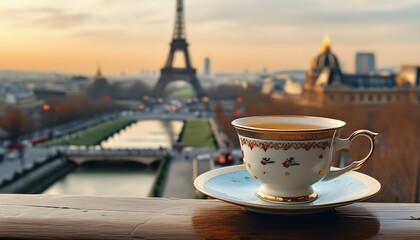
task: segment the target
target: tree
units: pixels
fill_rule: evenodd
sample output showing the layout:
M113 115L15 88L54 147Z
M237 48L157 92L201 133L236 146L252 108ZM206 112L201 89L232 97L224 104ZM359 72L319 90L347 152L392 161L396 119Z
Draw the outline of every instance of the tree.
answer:
M4 115L0 120L0 124L2 128L4 128L8 135L9 140L10 140L12 145L17 144L17 142L19 138L22 133L27 132L31 130L31 121L29 117L27 115L17 108L13 107L7 107Z
M102 77L96 77L94 81L89 87L87 90L89 96L94 99L99 99L104 97L107 96L109 97L110 87L108 82L107 79L106 79Z
M149 95L150 95L150 88L143 82L139 81L135 81L128 84L126 83L113 83L110 88L110 94L113 99L135 100L143 99L144 96Z

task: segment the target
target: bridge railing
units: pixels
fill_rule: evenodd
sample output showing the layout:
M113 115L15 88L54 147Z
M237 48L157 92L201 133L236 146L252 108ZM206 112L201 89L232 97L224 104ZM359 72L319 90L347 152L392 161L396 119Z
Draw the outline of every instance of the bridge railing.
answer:
M166 149L131 149L133 150L125 149L116 149L112 150L108 149L107 150L85 149L87 150L79 149L66 149L68 150L62 152L65 154L71 156L75 155L102 156L156 156L163 156L168 155L170 151Z

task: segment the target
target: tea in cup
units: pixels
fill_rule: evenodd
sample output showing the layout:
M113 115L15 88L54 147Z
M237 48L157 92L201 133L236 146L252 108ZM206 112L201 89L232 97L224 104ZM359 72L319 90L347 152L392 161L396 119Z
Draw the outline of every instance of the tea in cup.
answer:
M313 190L312 185L317 182L330 180L352 170L360 168L370 157L374 149L374 137L378 134L367 130L358 130L352 133L349 138L342 139L337 136L346 123L339 120L328 118L305 116L255 116L236 119L232 123L238 134L245 167L252 177L262 183L256 194L260 198L267 201L286 203L299 203L312 201L317 198L317 193ZM348 149L355 138L360 136L368 138L370 142L370 150L365 158L354 162L343 168L331 168L334 152L343 149Z

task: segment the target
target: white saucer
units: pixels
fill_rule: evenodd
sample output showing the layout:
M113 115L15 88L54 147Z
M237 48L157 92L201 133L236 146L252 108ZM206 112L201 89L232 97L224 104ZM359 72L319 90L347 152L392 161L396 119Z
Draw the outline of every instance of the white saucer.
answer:
M314 190L318 193L318 198L312 202L306 203L288 204L276 203L264 201L257 197L255 193L261 184L249 175L244 165L240 165L221 168L209 171L197 177L194 182L195 187L201 192L211 197L244 207L246 210L263 213L291 215L292 214L308 214L320 212L328 210L355 202L367 199L377 194L380 190L381 186L379 182L373 178L362 173L351 171L341 176L329 181L321 181L313 185Z

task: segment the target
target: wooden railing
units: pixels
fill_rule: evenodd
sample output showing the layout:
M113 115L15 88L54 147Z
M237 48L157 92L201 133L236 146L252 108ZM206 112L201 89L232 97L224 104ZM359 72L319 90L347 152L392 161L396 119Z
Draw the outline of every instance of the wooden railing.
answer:
M151 198L118 198L96 197L29 195L0 195L0 239L7 239L158 239L260 239L264 238L283 239L420 239L420 204L366 203L357 203L338 208L333 211L313 215L295 216L282 216L258 214L245 211L241 207L215 200L195 200Z

